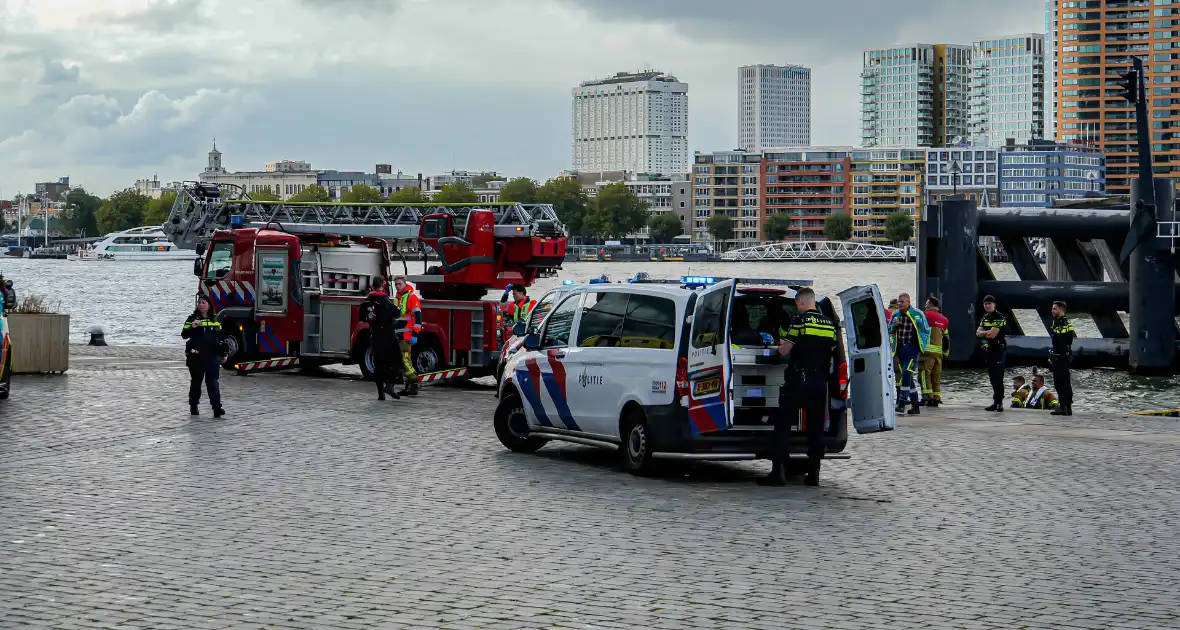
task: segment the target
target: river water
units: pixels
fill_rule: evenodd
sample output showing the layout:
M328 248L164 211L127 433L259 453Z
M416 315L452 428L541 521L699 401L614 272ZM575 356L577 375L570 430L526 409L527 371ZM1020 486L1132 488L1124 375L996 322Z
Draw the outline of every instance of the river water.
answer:
M106 328L108 344L180 345L179 328L192 309L196 285L191 263L183 261L151 262L93 262L0 258L0 273L12 280L19 295L40 294L71 316L71 342L85 343L87 327L96 323ZM582 282L604 273L614 280L623 280L642 270L662 279L694 274L723 276L770 277L813 280L816 291L834 298L839 291L856 284L876 283L886 297L915 290L915 268L914 264L873 262L855 263L792 262L786 263L602 263L568 262L558 277L543 279L530 291L535 298L567 278ZM1133 411L1180 407L1180 378L1155 378L1135 377L1111 370L1086 370L1075 373L1075 408L1093 407ZM985 372L976 370L953 370L944 375L944 400L987 404L991 396ZM1034 313L1017 312L1017 317L1028 331L1042 330ZM1097 331L1087 317L1074 322L1081 336L1097 336ZM1019 279L1010 266L992 265L998 279ZM1028 369L1010 370L1009 379L1019 373L1029 377ZM410 263L410 273L420 272L419 263Z

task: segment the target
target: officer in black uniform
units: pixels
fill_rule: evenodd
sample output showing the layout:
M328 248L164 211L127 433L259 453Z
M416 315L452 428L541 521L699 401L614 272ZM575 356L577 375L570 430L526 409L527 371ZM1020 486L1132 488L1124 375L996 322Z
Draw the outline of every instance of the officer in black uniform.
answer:
M1074 328L1066 315L1066 303L1062 301L1055 301L1052 306L1051 313L1053 317L1052 327L1050 333L1052 344L1049 359L1059 400L1058 406L1050 415L1072 415L1073 394L1070 371L1072 354L1072 343L1076 335Z
M805 414L804 421L808 444L809 467L805 477L805 485L818 486L821 463L825 450L824 433L828 402L829 384L832 378L834 361L836 354L836 328L834 322L817 309L814 291L808 287L797 290L795 301L799 313L782 336L778 350L780 355L789 357L778 412L774 417L774 437L773 466L769 475L759 481L759 485L778 486L785 485L790 449L790 428L801 409Z
M993 296L989 295L983 298L983 306L985 313L975 334L981 341L993 394L993 404L987 407L986 411L1003 412L1004 408L1004 373L1006 361L1006 343L1005 338L1007 322L1005 316L996 309L996 301Z
M372 281L372 289L359 309L359 315L362 321L368 322L370 327L370 345L373 351L374 365L374 378L378 392L378 400L384 400L387 393L395 399L400 399L400 395L395 391L392 384L396 377L400 375L401 359L395 336L395 322L401 313L386 291L386 279L380 276L375 276Z
M204 382L215 417L219 418L225 414L221 401L219 381L222 354L224 350L224 339L221 323L215 320L209 299L203 295L198 297L195 311L187 318L182 330L182 338L186 340L186 364L190 372L190 382L189 399L191 415L198 415L202 381Z

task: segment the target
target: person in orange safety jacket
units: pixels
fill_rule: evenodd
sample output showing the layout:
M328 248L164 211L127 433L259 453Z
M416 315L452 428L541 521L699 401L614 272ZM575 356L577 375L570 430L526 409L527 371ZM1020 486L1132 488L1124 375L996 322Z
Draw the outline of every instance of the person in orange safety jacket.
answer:
M536 305L536 301L528 298L526 287L520 284L515 284L512 290L513 299L510 314L511 320L513 325L526 322Z
M949 353L950 348L949 321L940 311L940 300L936 297L930 296L925 303L927 320L931 328L930 339L920 357L920 368L922 392L925 405L931 407L938 407L941 403L941 377L943 360Z
M419 386L418 379L412 360L412 346L417 343L418 337L422 330L422 312L420 300L413 286L407 280L405 276L398 276L393 279L396 292L393 300L401 314L395 325L395 334L398 338L403 364L403 375L406 387L398 394L413 396L417 395Z

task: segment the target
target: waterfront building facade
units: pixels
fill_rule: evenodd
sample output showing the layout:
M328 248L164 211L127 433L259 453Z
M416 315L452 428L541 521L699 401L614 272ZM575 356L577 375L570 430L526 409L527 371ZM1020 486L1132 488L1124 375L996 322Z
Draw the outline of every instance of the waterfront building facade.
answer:
M622 170L634 172L669 174L688 172L688 85L674 77L655 70L637 73L619 73L609 79L588 81L572 90L572 158L573 168L580 171L599 171Z
M973 45L970 80L969 127L971 143L976 146L1002 146L1011 139L1018 144L1025 144L1034 139L1043 139L1045 134L1045 37L1040 34L1025 34L977 41Z
M900 212L907 214L916 222L921 216L926 155L926 150L921 148L907 148L893 149L875 148L851 150L850 155L850 164L852 231L852 240L883 243L888 241L885 235L885 224L889 215Z
M691 237L694 242L715 243L721 248L728 249L756 245L762 238L762 222L763 214L760 175L763 165L763 156L761 152L741 151L724 151L709 153L695 153L692 171L692 218ZM718 240L709 231L709 218L719 214L728 215L732 220L733 235L730 239Z
M1045 14L1053 29L1054 73L1058 98L1055 113L1057 141L1098 146L1105 152L1107 187L1112 194L1128 194L1131 180L1138 175L1134 105L1121 98L1120 76L1130 70L1133 57L1143 58L1147 69L1147 107L1151 125L1154 170L1157 177L1180 178L1180 98L1176 98L1176 86L1180 85L1180 4L1169 0L1124 0L1120 1L1076 0L1051 0Z
M863 53L861 105L862 143L864 147L941 146L954 143L968 136L968 120L971 47L951 44L915 44L915 45L869 50Z
M1010 145L1000 150L998 183L1001 207L1017 206L1052 207L1056 199L1070 199L1104 195L1106 184L1106 158L1098 147L1056 143L1049 141L1035 141L1026 145Z
M800 148L771 148L764 153L763 193L764 219L780 215L789 217L789 240L822 240L825 221L829 215L837 212L850 214L850 159L852 151L851 147L804 147ZM760 236L764 241L766 237L764 232Z
M780 66L760 64L739 67L739 147L752 151L761 151L766 147L807 146L811 141L811 70L799 65Z

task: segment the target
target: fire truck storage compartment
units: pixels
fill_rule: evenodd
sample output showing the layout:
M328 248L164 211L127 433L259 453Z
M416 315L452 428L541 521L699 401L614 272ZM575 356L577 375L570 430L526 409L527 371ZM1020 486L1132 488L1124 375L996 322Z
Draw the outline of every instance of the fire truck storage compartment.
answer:
M354 244L346 246L305 246L301 265L305 290L314 291L320 290L326 295L365 295L369 290L372 277L383 274L382 252L378 249Z
M347 356L351 353L351 333L353 328L354 308L360 302L356 300L325 299L318 297L314 297L311 302L313 309L318 310L320 323L320 347L319 352Z

